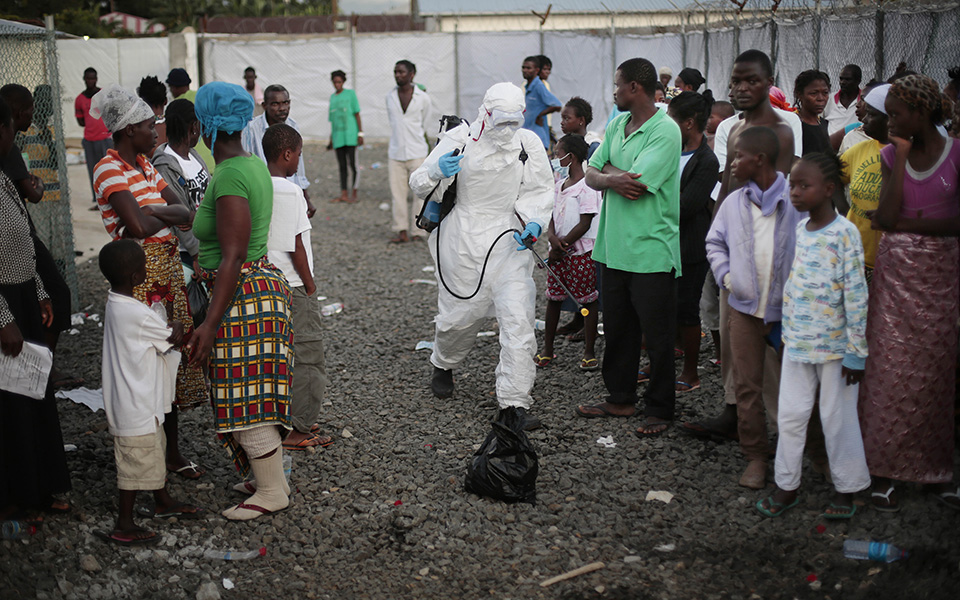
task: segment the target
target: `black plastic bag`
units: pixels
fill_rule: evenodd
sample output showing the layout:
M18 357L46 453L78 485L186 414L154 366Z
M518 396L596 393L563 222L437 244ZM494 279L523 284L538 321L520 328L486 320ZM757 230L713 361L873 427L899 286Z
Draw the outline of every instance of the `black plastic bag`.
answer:
M203 282L198 279L192 279L186 283L186 293L190 313L193 319L194 327L198 327L205 319L209 303L209 298Z
M535 485L538 472L538 458L523 428L523 415L514 408L501 410L497 421L492 423L492 430L470 462L465 480L466 491L510 503L516 502L536 503L536 492Z

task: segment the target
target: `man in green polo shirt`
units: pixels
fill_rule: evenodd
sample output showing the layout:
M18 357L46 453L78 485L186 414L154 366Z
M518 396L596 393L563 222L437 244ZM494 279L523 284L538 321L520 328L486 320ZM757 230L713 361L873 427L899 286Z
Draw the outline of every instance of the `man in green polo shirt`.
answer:
M644 422L635 432L640 436L658 435L666 430L675 413L674 350L677 292L676 279L680 274L679 217L679 163L682 136L674 121L653 105L658 73L650 61L636 57L621 64L616 73L614 100L618 109L624 112L609 123L604 140L589 162L586 177L588 186L605 192L593 258L602 265L603 316L606 344L602 373L609 396L600 404L576 408L581 417L631 417L636 411L641 339L644 335L650 360L648 385L645 393Z

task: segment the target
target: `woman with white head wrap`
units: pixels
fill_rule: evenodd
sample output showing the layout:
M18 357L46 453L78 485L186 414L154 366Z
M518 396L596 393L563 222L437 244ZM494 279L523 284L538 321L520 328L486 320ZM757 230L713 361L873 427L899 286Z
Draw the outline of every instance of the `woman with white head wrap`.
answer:
M523 91L511 83L497 83L487 91L474 124L463 124L442 136L439 144L410 178L410 186L419 197L424 197L439 184L435 198L440 198L457 173L457 201L453 209L431 235L429 245L440 283L434 349L431 360L434 366L433 391L439 398L453 395L452 370L462 362L474 344L484 318L496 315L500 328L501 353L497 373L496 391L500 408L529 409L535 376L536 341L533 328L536 288L532 277L533 255L519 250L504 231L524 230L524 237L536 237L549 221L553 205L553 175L543 145L535 133L521 128L525 103ZM486 261L486 269L477 294L467 299L457 298L470 295L477 287ZM457 157L450 155L456 149L461 149Z
M173 234L172 227L190 224L190 212L182 205L144 154L156 146L155 115L149 105L132 91L114 84L97 93L91 100L90 116L102 119L113 136L114 146L94 168L94 184L97 202L105 228L113 239L132 238L140 241L146 254L147 280L134 290L135 298L148 305L158 301L163 305L170 320L182 322L186 332L194 326L187 301L177 238ZM191 408L208 401L203 372L182 362L178 368L175 407L166 417L163 425L167 441L166 458L168 470L189 479L198 479L205 471L180 453L178 441L178 410Z
M194 219L194 233L200 244L199 262L204 280L213 288L206 318L183 349L192 364L209 364L215 430L243 476L252 471L255 480L238 484L235 489L253 494L249 499L222 512L229 520L248 520L287 508L290 490L283 473L281 435L291 430L290 393L293 350L290 317L290 289L282 273L267 260L267 240L273 208L273 184L265 162L242 149L241 133L253 115L253 99L241 86L214 81L201 87L195 97L195 111L205 143L212 150L217 166Z

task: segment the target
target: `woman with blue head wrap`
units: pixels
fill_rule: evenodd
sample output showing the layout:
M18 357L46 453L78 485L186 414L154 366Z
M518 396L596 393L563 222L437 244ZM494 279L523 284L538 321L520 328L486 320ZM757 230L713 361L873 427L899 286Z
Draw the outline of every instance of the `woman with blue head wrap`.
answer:
M253 98L240 86L216 81L201 87L196 96L195 109L205 143L211 148L217 166L195 216L193 230L200 244L199 262L201 274L213 291L205 321L198 327L184 349L192 364L205 364L208 360L216 432L243 476L252 470L255 481L242 484L239 488L256 492L247 500L222 512L230 520L247 520L287 508L289 489L282 468L281 432L290 431L290 395L292 347L292 330L290 326L290 290L281 273L267 259L267 241L273 205L273 187L266 163L242 149L240 133L253 116Z

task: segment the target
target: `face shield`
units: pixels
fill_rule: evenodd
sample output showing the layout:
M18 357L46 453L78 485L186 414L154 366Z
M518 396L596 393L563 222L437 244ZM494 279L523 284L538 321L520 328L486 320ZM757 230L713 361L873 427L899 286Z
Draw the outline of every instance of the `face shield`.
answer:
M512 140L517 131L521 128L523 121L523 111L506 111L495 109L487 113L486 120L489 124L486 130L487 137L493 142L499 145L505 144Z

